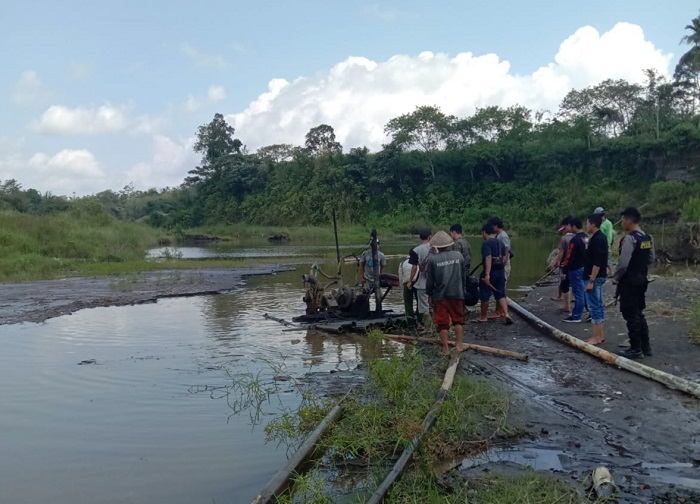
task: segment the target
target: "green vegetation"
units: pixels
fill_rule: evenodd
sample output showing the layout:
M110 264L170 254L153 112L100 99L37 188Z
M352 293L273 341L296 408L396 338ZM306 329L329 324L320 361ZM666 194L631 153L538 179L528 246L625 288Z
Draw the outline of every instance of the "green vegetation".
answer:
M79 205L73 204L69 210L42 215L23 214L13 211L0 211L0 280L28 280L68 275L75 271L85 271L99 263L104 265L142 261L148 246L158 242L159 231L143 224L116 220L104 212L100 206L83 202Z
M444 358L431 364L425 361L417 349L407 348L402 356L370 362L366 386L345 399L345 413L321 441L322 458L309 471L294 476L291 490L279 498L280 503L310 503L325 504L334 502L353 504L364 501L382 481L396 458L420 430L423 419L435 401L446 363ZM552 503L567 504L581 504L588 502L578 490L555 478L528 470L512 476L490 475L467 480L455 472L439 480L435 472L438 463L483 450L496 438L516 434L506 424L509 401L505 394L486 381L458 374L436 421L417 451L412 464L391 489L385 501L391 504L445 503L518 504ZM266 432L269 438L293 447L320 422L333 405L306 394L298 411L288 411L267 425ZM373 332L376 341L381 335Z
M320 445L324 455L320 463L308 473L297 477L291 494L283 502L336 502L337 497L329 486L335 480L324 475L322 467L362 467L363 481L349 492L359 497L386 474L388 462L398 456L420 430L423 419L435 402L447 361L442 359L432 364L426 363L417 349L407 347L401 356L372 361L369 366L367 383L363 388L345 399L345 412L339 421L330 428ZM456 378L433 426L424 438L414 461L413 473L397 490L417 478L428 479L437 462L456 456L479 451L495 438L514 435L514 431L505 424L509 403L508 396L488 382L460 374ZM326 414L332 405L305 395L300 410L286 412L268 424L266 430L268 438L294 447ZM401 490L389 502L406 502L400 498Z

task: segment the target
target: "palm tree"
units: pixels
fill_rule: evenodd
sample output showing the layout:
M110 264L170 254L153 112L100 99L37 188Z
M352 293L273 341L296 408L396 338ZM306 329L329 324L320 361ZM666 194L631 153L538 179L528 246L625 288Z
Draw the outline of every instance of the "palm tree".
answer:
M695 88L692 96L693 112L695 109L695 100L700 98L700 15L693 19L690 24L686 25L685 29L691 31L681 39L681 44L686 44L691 46L689 50L681 56L675 71L675 75L677 83L682 84L687 88L691 86Z

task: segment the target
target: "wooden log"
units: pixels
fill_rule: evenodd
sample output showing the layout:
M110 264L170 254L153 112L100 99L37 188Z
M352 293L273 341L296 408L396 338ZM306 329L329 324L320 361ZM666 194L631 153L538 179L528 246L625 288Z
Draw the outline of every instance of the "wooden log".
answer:
M525 354L500 349L488 346L467 343L463 343L463 350L473 350L479 352L492 354L515 359L522 361L528 361L529 356ZM399 335L385 334L384 337L391 340L398 341L407 341L422 342L436 344L441 344L439 339L432 338L418 337ZM455 342L449 340L447 345L454 346Z
M378 504L383 500L393 484L405 468L422 439L434 422L439 412L440 407L451 388L459 362L459 352L453 352L450 362L446 371L442 385L438 392L437 399L433 406L424 419L420 433L414 437L402 453L400 457L385 479L367 501L367 504Z
M651 367L615 354L574 337L562 331L542 320L509 298L508 303L511 309L540 331L611 364L644 377L661 383L669 388L681 391L700 399L700 384Z
M292 476L297 473L300 467L312 456L318 442L325 431L330 425L339 419L343 412L342 401L332 409L323 420L305 440L286 465L275 474L259 494L252 500L251 504L266 504L272 501L289 486Z

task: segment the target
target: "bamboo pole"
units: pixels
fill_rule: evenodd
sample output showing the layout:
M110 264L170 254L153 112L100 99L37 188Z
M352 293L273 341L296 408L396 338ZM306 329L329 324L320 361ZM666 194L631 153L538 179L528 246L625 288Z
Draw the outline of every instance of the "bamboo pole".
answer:
M700 384L665 372L615 354L567 334L542 320L513 301L508 299L509 307L531 324L543 332L568 344L586 352L604 361L644 377L658 382L669 388L682 391L700 399Z
M274 475L260 493L253 500L250 504L266 504L273 501L289 484L290 479L298 470L312 455L316 448L316 445L327 428L333 423L339 419L343 412L342 401L332 409L323 420L305 440L285 466Z
M516 352L509 351L487 346L467 343L463 343L463 350L473 350L479 352L492 354L515 359L522 361L528 361L529 357L528 355ZM385 334L384 337L391 340L398 341L407 341L422 342L436 344L441 344L440 340L434 338L418 337L399 335ZM455 342L449 340L447 345L454 346Z
M459 352L453 352L452 356L444 377L443 383L438 393L437 399L433 406L424 419L420 433L413 438L410 443L404 450L396 463L385 479L368 500L366 504L377 504L382 501L395 481L400 475L407 465L416 449L419 445L422 439L434 422L439 412L440 408L452 386L458 365L460 356Z

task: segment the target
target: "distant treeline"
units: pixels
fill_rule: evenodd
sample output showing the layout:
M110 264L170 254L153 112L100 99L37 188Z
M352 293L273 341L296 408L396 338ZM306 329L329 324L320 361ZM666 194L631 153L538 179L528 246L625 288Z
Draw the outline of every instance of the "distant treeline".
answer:
M557 112L533 111L521 106L481 108L469 117L453 117L432 106L422 106L385 124L388 142L378 153L364 148L343 149L330 125L319 125L308 132L303 146L271 145L250 153L221 114L198 128L194 150L202 155L200 165L192 169L180 187L137 192L130 186L119 192L107 191L75 201L22 190L14 180L0 185L0 206L32 213L60 211L76 203L94 202L119 219L141 220L159 228L182 229L214 224L239 223L280 226L297 225L327 225L334 208L341 223L371 225L398 232L411 232L424 223L448 223L460 221L473 231L489 216L498 215L511 227L524 232L550 228L566 213L584 216L598 205L613 210L646 203L645 215L660 220L700 220L700 184L695 182L700 164L700 62L695 71L679 68L672 82L649 70L643 86L616 79L567 94Z

